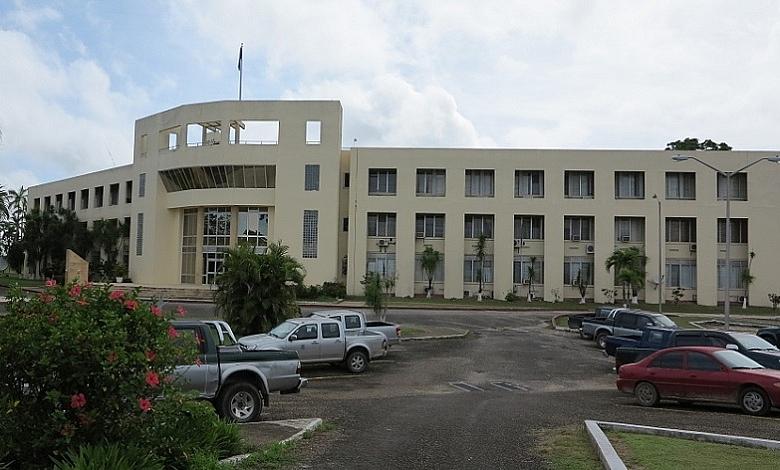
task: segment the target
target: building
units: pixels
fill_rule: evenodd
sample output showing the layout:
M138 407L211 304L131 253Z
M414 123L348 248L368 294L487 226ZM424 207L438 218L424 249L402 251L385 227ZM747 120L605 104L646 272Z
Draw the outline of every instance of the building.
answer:
M434 281L434 294L454 299L477 294L479 272L483 274L485 294L502 299L511 291L525 297L528 265L536 267L535 292L546 300L578 298L577 275L588 281L587 297L602 302L614 284L613 275L603 267L615 248L636 246L648 256L646 288L638 294L649 302L657 302L660 221L665 300L678 296L709 306L724 300L725 268L724 178L696 162L673 162L668 151L614 150L438 149L341 147L342 108L338 101L225 101L180 106L136 121L133 164L29 188L32 208L69 207L83 220L113 219L130 221L128 262L131 279L140 284L209 284L219 271L226 247L245 241L261 252L269 240L282 240L305 266L307 283L344 282L352 295L362 292L360 282L367 269L395 276L397 296L422 295L426 286L418 255L429 245L444 255ZM767 293L780 292L777 276L780 254L774 245L779 230L780 168L765 162L732 179L732 299L743 295L740 273L747 267L750 252L756 252L752 267L751 304L768 305ZM774 153L731 151L698 154L714 165L729 170ZM474 255L479 234L487 235L486 255L481 263Z

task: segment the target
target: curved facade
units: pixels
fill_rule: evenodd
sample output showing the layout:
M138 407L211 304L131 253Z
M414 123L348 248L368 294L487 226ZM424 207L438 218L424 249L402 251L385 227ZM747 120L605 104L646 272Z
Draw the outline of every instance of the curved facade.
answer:
M486 294L503 299L509 292L527 296L530 269L533 293L548 300L579 297L576 277L587 281L586 296L602 302L614 287L613 276L603 265L615 248L636 246L648 257L647 285L639 294L651 303L658 298L658 262L660 257L664 299L679 298L709 305L723 300L725 283L723 184L710 169L691 163L675 163L666 151L355 148L341 150L342 109L337 101L228 101L180 106L136 121L133 164L30 188L31 206L71 206L83 221L117 218L131 221L128 260L131 279L142 284L207 284L213 282L226 248L245 241L261 252L269 240L282 240L307 269L307 283L345 281L349 293L361 293L360 281L368 269L396 277L396 296L422 295L428 285L420 265L420 255L427 245L443 254L433 282L434 294L452 298L476 295L481 274ZM764 162L733 180L732 299L745 294L739 276L755 251L749 297L753 305L768 305L767 293L777 292L775 267L780 261L771 239L780 232L778 168ZM774 152L707 152L699 155L727 171ZM478 235L487 235L485 259L475 257Z

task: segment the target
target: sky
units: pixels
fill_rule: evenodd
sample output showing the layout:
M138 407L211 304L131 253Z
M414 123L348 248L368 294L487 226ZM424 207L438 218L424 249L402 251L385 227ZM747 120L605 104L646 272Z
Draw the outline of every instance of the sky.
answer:
M412 147L607 148L662 149L667 142L690 136L729 142L735 149L780 150L780 1L732 1L493 1L229 0L47 1L0 0L0 184L10 187L40 183L131 162L134 120L183 104L237 98L239 44L244 42L244 99L339 99L344 109L343 145Z

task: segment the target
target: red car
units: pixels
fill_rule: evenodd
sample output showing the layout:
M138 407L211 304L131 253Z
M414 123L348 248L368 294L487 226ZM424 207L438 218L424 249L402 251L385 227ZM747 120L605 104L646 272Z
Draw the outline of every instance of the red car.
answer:
M673 399L682 402L719 402L739 405L745 413L752 415L766 415L773 406L780 406L780 371L767 369L751 359L734 350L711 347L679 347L659 350L637 363L622 365L616 385L621 392L633 394L641 406L656 406L661 399Z

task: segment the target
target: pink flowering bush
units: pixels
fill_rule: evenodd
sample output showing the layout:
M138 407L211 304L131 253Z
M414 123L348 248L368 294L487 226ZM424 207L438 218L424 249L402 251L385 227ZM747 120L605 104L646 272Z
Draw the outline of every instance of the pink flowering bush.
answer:
M0 406L0 464L11 461L15 467L25 468L50 465L51 461L80 446L99 444L105 441L123 442L143 429L147 434L157 418L153 417L163 395L168 401L181 396L173 381L168 380L177 364L195 364L195 344L181 344L169 322L175 315L138 300L135 292L125 292L108 288L75 284L61 286L49 281L43 293L25 299L17 292L11 294L7 315L0 316Z

